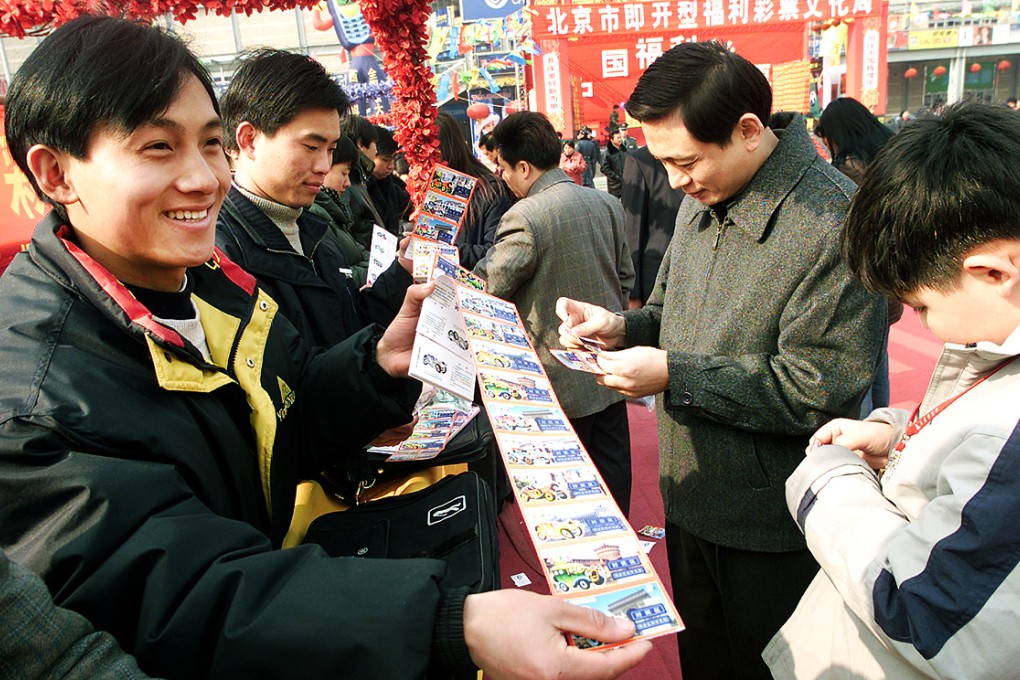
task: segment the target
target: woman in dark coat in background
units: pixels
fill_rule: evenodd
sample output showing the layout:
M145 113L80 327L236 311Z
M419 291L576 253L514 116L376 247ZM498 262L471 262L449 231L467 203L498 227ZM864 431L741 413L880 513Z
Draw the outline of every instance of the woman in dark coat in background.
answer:
M832 101L824 110L814 131L825 144L829 151L833 166L859 185L867 167L879 151L894 134L887 126L883 124L862 104L853 98L842 97ZM862 405L862 417L868 416L872 409L888 406L890 402L890 386L888 352L886 347L882 353L874 382ZM903 303L893 299L888 299L888 322L890 327L902 317Z
M472 152L456 120L448 114L439 112L436 121L439 132L440 150L443 164L455 170L472 176L479 180L474 189L466 215L454 243L460 250L460 262L463 267L470 270L481 260L492 245L501 217L513 203L512 195L506 184L486 167Z

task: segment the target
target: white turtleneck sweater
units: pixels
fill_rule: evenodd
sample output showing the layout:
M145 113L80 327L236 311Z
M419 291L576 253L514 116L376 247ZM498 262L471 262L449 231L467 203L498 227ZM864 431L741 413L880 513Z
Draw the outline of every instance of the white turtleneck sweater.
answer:
M279 228L290 244L295 252L304 256L303 248L300 239L297 219L302 214L303 208L292 208L257 195L251 192L234 182L233 185L240 193L257 207Z

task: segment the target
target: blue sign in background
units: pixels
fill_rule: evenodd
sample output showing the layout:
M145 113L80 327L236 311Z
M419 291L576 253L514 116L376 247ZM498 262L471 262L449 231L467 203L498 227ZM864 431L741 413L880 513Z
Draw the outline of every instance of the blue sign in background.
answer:
M461 17L464 22L504 18L516 11L523 9L525 5L525 0L461 0Z

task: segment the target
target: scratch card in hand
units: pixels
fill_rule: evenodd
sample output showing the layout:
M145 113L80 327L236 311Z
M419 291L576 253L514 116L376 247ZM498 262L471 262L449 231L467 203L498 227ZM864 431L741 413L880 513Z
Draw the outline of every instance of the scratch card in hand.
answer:
M606 374L598 364L596 352L550 349L552 356L570 369L602 375Z
M605 343L602 341L594 338L577 336L577 338L589 352L597 353L601 351L605 348Z

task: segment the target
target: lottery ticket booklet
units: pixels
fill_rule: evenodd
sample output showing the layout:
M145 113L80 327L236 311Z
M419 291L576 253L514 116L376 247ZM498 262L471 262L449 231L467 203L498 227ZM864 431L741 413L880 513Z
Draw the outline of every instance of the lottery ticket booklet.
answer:
M432 294L423 302L413 346L409 375L423 382L447 391L470 402L474 398L475 386L475 370L461 316L458 311L454 280L445 274L435 278L436 286Z
M387 461L427 460L435 457L444 450L449 441L480 412L480 408L470 401L431 386L426 385L413 411L418 420L410 437L397 445L385 447L371 447L369 451L388 455Z
M418 210L412 232L411 253L414 264L413 275L416 283L432 279L432 268L435 262L432 256L436 252L459 263L459 256L455 245L458 233L465 219L473 192L478 180L471 176L437 164L432 173L424 199Z

